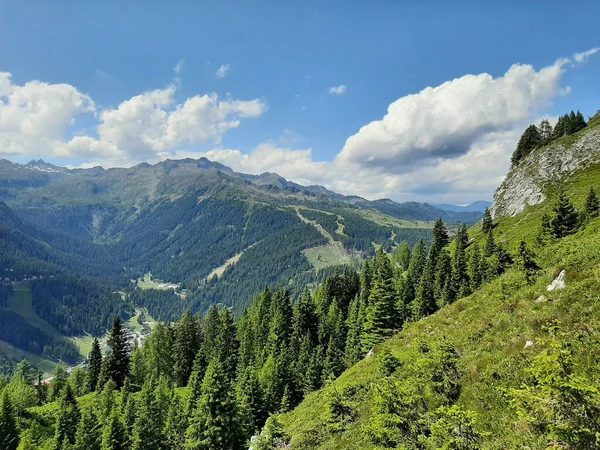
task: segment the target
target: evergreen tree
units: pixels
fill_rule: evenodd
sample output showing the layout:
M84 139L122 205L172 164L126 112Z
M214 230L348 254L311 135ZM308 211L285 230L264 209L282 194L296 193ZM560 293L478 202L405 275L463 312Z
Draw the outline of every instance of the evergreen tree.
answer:
M57 415L55 430L55 449L61 450L63 443L67 442L70 444L74 444L80 416L79 408L70 386L67 384L63 391L62 395L59 402L59 408Z
M239 343L237 339L237 330L234 321L233 314L229 308L225 308L219 311L219 325L216 343L216 355L222 361L224 371L232 382L236 376L239 347ZM290 321L289 325L291 329L291 319L292 311L290 302L289 307Z
M48 401L54 401L59 399L66 385L69 375L66 369L62 364L58 364L55 369L48 393Z
M522 270L526 277L528 284L533 284L538 271L542 269L538 265L535 260L535 254L529 249L524 241L521 241L519 245L519 255L518 259L519 267Z
M100 450L101 442L101 428L98 419L91 408L88 408L83 410L76 434L74 449L77 450Z
M484 256L489 257L493 255L496 251L496 245L494 236L493 231L490 230L487 234L486 241L485 252Z
M186 440L185 449L194 450L238 449L241 445L238 413L228 378L220 360L215 357L209 364L202 385L202 395L198 402L198 406L193 415L186 433Z
M482 231L485 233L490 233L493 229L494 225L493 224L493 220L491 214L491 213L488 207L486 207L484 213L482 221Z
M245 371L243 372L237 385L237 404L239 408L240 421L244 436L248 438L257 432L263 425L268 415L264 408L264 400L262 390L257 376L256 371L253 367L246 367Z
M451 283L449 283L448 290L446 294L447 301L451 303L457 298L460 298L470 294L470 285L468 273L468 267L466 249L468 242L468 234L465 224L461 224L457 232L455 239L455 245L453 261L453 271Z
M147 379L136 403L137 407L136 419L134 423L131 446L131 450L160 450L161 446L161 434L162 428L160 418L160 413L154 393L155 386L151 379Z
M324 366L325 376L332 376L336 378L342 373L345 367L344 360L344 351L346 335L343 315L336 298L332 303L327 318L329 329L329 339Z
M429 252L429 256L432 261L432 265L434 268L437 262L437 258L441 251L449 242L449 238L447 229L440 217L435 223L432 231L433 237L432 243Z
M16 450L19 445L20 440L19 437L19 432L16 421L15 415L10 398L8 394L8 390L4 389L1 393L0 402L0 448L4 450Z
M402 241L394 250L392 253L392 258L398 265L401 271L403 272L407 270L410 263L411 255L411 250L409 245L406 241Z
M438 259L435 276L434 294L438 307L442 307L448 302L446 296L449 288L448 286L452 279L452 260L448 251L445 248L441 253Z
M132 352L131 361L131 368L128 379L129 379L133 386L134 390L139 390L144 383L145 378L147 373L147 364L145 352L138 345L135 339ZM103 377L102 373L99 380L100 385ZM103 364L103 368L106 366Z
M367 259L363 264L361 272L361 278L360 283L361 287L360 294L361 303L365 305L365 308L368 304L368 300L370 296L371 291L372 271L371 267Z
M550 138L552 135L553 129L548 120L546 119L545 119L541 121L539 128L540 137L542 141L543 142L547 142Z
M558 200L554 208L554 216L551 222L552 235L556 238L561 238L573 233L576 232L579 224L579 217L577 212L567 196L566 191L562 190L560 191Z
M123 408L123 415L122 419L125 430L127 436L132 436L133 432L133 428L135 424L137 409L134 396L129 395L127 401Z
M198 340L198 332L196 322L189 311L187 311L177 325L175 332L175 337L173 347L173 353L175 358L174 367L174 376L177 386L181 387L186 386L192 371L195 357L199 349Z
M129 445L124 426L116 408L115 408L108 419L105 423L103 428L102 437L101 450L129 450Z
M364 355L361 343L361 339L363 328L363 320L361 312L361 302L360 297L356 296L354 300L350 304L348 316L346 324L347 332L345 347L345 353L346 367L350 367L360 361Z
M378 344L400 327L395 294L392 265L386 253L380 248L376 255L374 264L377 268L374 278L368 307L366 309L366 315L362 339L363 349L370 349L373 345Z
M185 443L185 434L187 427L187 418L185 417L181 402L178 396L174 395L170 404L163 432L163 438L164 448L168 450L179 450L183 448Z
M115 395L116 383L111 378L104 386L102 390L96 397L96 404L97 414L101 422L107 420L110 415L115 404Z
M407 272L405 281L402 285L403 287L401 295L403 304L408 305L413 302L416 296L416 291L419 286L420 282L427 260L427 254L423 240L421 239L414 248L409 266Z
M412 316L414 320L418 320L423 317L433 313L437 310L437 303L435 297L435 264L432 257L432 252L430 252L417 292L416 297L411 306L412 308Z
M106 377L115 381L118 389L122 387L124 382L130 371L130 350L127 338L127 332L122 326L121 319L117 316L113 322L113 327L108 337L107 342L110 352L104 360L104 365Z
M471 290L474 291L480 288L483 282L485 277L484 272L482 268L482 259L479 247L475 242L471 251L471 255L469 263L469 275L471 286Z
M157 380L162 376L172 377L175 357L173 349L173 337L170 331L170 327L166 324L158 323L154 328L152 333L148 338L145 345L146 355L146 371Z
M94 338L91 350L88 357L88 365L86 385L86 392L92 392L96 391L101 370L102 364L102 355L99 342L97 338Z
M197 402L201 395L202 382L206 371L206 363L203 352L199 351L195 360L193 370L188 383L189 391L190 394L188 399L188 403L186 407L186 412L187 418L191 416L196 408Z
M542 139L540 133L535 125L530 125L525 131L521 137L518 143L517 147L512 156L512 163L516 164L530 153L540 144Z
M600 214L600 205L598 197L596 195L594 188L592 187L589 191L586 199L585 208L585 214L587 219L592 219L597 218Z

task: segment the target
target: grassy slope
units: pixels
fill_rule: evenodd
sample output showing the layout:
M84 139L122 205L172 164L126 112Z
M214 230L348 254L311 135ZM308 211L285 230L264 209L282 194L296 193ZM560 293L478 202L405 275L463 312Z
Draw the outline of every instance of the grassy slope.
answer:
M478 413L480 430L490 432L483 448L511 448L515 434L527 440L526 433L516 431L516 416L499 390L504 387L519 387L525 370L539 351L538 344L526 349L524 344L529 340L535 341L546 333L541 328L552 319L561 320L565 331L596 333L600 326L600 221L596 220L578 233L544 248L535 248L538 262L544 269L534 286L527 286L523 277L516 269L512 269L474 294L442 309L435 314L407 327L400 333L375 350L375 357L362 361L342 374L333 384L339 393L349 385L361 387L357 421L343 433L334 435L324 431L327 392L332 386L311 394L295 410L281 417L287 432L293 437L293 448L319 448L326 449L371 448L364 438L362 427L371 415L372 397L371 386L379 377L377 356L383 348L389 349L402 363L397 376L402 379L402 364L408 366L416 359L421 343L445 339L453 344L461 356L462 389L459 404ZM495 229L496 238L513 251L522 238L533 247L542 215L551 210L558 186L545 186L548 201L528 209L518 217L501 219ZM568 176L566 189L576 207L581 208L591 185L600 188L600 164ZM566 269L567 289L549 294L545 288L562 269ZM482 246L485 240L478 224L469 231ZM551 300L539 303L535 301L542 293ZM598 368L595 364L591 369L599 380ZM532 440L530 448L538 448Z

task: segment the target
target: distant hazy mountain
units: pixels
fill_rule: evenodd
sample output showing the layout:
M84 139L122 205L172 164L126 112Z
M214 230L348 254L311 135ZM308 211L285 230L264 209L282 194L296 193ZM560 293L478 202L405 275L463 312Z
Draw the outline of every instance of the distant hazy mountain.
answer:
M448 212L483 212L487 206L489 208L492 204L492 202L486 201L477 201L465 206L461 206L449 204L438 204L432 205L438 208Z

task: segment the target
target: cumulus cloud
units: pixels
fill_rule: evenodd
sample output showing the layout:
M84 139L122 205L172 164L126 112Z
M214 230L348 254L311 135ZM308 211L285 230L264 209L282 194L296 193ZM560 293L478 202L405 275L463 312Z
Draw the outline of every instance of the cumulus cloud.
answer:
M217 70L215 74L218 79L222 79L222 78L226 77L231 68L230 64L222 64Z
M28 82L21 86L12 82L10 73L4 72L0 74L0 152L8 154L26 154L33 151L42 153L50 147L53 141L62 139L67 127L73 124L76 116L81 114L94 112L96 108L92 99L87 95L80 92L73 86L66 84L50 84L35 80Z
M330 87L327 91L331 94L337 95L341 95L345 93L347 89L345 85L341 84L342 85Z
M166 157L181 146L205 143L220 143L223 135L230 130L238 127L243 119L260 117L267 109L266 103L260 98L246 101L229 98L222 99L216 94L197 95L186 99L183 103L176 103L175 96L177 88L173 85L134 96L114 108L97 111L93 100L69 84L50 84L37 81L29 82L21 86L13 83L9 73L0 73L0 153L65 157L89 158L107 165L128 165L162 155ZM71 132L72 139L65 139L66 129L75 122L76 117L86 113L95 113L98 121L94 135Z
M487 133L509 129L514 124L529 118L538 111L550 106L550 100L562 92L559 82L564 71L565 61L559 61L538 71L529 65L514 64L503 76L495 78L488 74L468 75L446 82L436 87L429 87L416 94L405 96L390 104L386 115L380 120L374 121L364 126L354 135L348 138L344 147L338 157L339 161L350 162L391 172L407 172L422 164L430 164L438 159L456 158L467 153L478 138Z

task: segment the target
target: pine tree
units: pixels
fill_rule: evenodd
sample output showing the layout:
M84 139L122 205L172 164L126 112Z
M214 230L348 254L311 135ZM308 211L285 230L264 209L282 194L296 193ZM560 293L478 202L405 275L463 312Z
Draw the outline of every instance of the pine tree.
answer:
M329 339L324 366L325 375L337 378L343 371L345 367L344 360L344 351L346 334L343 314L338 304L337 298L334 300L330 307L327 319L329 330Z
M164 445L162 449L171 450L179 450L184 447L185 439L185 432L187 428L187 419L184 414L182 406L178 396L174 395L170 404L163 432L162 431Z
M220 359L214 358L209 364L202 385L202 395L198 402L198 406L193 415L186 433L186 440L185 449L190 450L238 449L241 444L238 413L234 398L231 391L231 386Z
M96 397L97 413L100 421L103 422L108 419L114 407L115 403L115 395L116 383L111 378L104 386L102 390Z
M539 127L539 131L542 142L545 142L549 140L552 135L553 129L548 120L544 119L545 120L542 120Z
M138 347L137 340L135 340L132 352L131 361L131 368L128 379L129 379L133 386L134 390L139 390L144 383L145 378L147 373L147 362L145 353L139 345ZM101 374L99 381L100 385L104 374ZM103 364L103 368L106 366Z
M529 249L524 241L521 241L519 245L519 254L518 259L519 267L525 275L528 284L532 284L535 282L535 278L537 274L541 269L538 265L535 260L535 254Z
M489 257L493 255L496 251L496 245L494 236L493 231L490 230L487 234L485 250L484 256Z
M173 347L173 351L175 359L174 368L174 376L177 386L181 387L186 386L192 371L195 357L199 349L198 340L198 332L195 320L189 311L187 311L177 325Z
M482 269L482 259L480 251L478 246L475 242L471 251L471 255L469 263L469 271L470 285L472 292L480 288L483 282L485 277L484 273Z
M374 265L378 268L374 276L373 285L366 310L366 315L362 337L363 349L370 349L373 345L378 344L400 327L395 292L392 265L386 253L380 248L376 256Z
M163 376L172 377L174 364L173 337L170 330L170 326L159 322L154 328L152 333L148 338L145 346L147 363L146 367L150 376L152 376L157 380Z
M585 214L587 219L589 220L597 218L600 214L600 205L598 197L596 195L594 188L592 187L589 191L586 199L585 208Z
M127 399L127 401L123 408L123 415L122 419L125 430L127 436L132 436L133 432L133 428L135 424L137 409L135 399L131 394Z
M491 213L488 207L486 207L484 213L482 221L482 231L485 233L490 233L493 229L494 225L493 224L493 220L491 214Z
M416 297L411 306L413 319L418 320L421 318L433 313L437 310L437 303L435 297L435 266L438 262L434 263L432 256L432 252L430 252L417 292Z
M565 191L561 190L558 200L554 208L554 216L551 222L552 233L554 238L561 238L573 233L576 232L579 224L579 217L577 212L567 196Z
M98 419L91 408L88 408L83 410L82 416L77 429L74 450L100 450L101 442L101 428Z
M411 250L409 245L406 241L402 241L394 250L392 254L392 258L398 265L401 271L403 272L407 270L410 263L411 255Z
M129 445L124 426L118 413L118 409L114 408L109 418L104 425L102 435L102 439L101 450L129 450Z
M8 389L4 389L0 398L0 448L4 450L16 450L19 445L20 440L19 437L19 432L16 421L15 415L10 398L8 394Z
M350 367L360 361L364 355L361 343L361 339L363 328L363 320L361 312L361 301L359 296L356 296L354 300L350 304L348 316L346 324L347 332L345 347L345 355L346 367Z
M455 247L453 259L453 271L451 283L449 283L447 295L447 301L452 302L457 298L460 298L470 294L470 285L468 273L468 267L466 249L468 242L468 234L465 224L462 224L459 228L455 240Z
M516 164L534 150L540 143L542 139L540 133L535 125L530 125L525 131L521 137L519 141L516 149L512 156L512 163Z
M435 222L432 232L433 237L432 243L430 248L429 255L432 261L432 265L434 268L437 262L437 258L442 249L449 243L449 238L447 229L443 222L441 218Z
M58 364L55 369L48 393L48 400L53 401L58 400L61 396L62 392L67 384L67 382L69 375L66 369L62 364Z
M264 400L262 390L256 373L256 369L252 367L247 367L241 376L237 386L237 404L239 408L241 427L245 438L247 439L257 432L263 425L268 415L264 408Z
M154 384L150 378L145 383L136 402L137 408L136 418L133 429L131 450L160 450L162 428L160 418L160 414L154 393Z
M97 338L94 338L91 350L88 357L88 365L86 385L86 392L92 392L96 391L101 370L102 364L102 355L99 342Z
M232 382L237 374L236 372L239 348L239 343L237 339L237 331L232 312L229 308L225 308L219 311L219 325L216 342L216 355L222 361L224 371ZM291 318L292 312L290 303L290 326L291 328Z
M427 260L427 255L424 242L421 238L414 248L409 266L407 272L405 281L402 285L403 287L401 295L403 304L408 305L413 302L416 296L416 292L419 286L421 279Z
M435 276L434 294L438 307L444 306L447 302L446 295L448 291L448 286L452 278L452 259L446 248L441 253L438 259Z
M61 450L64 442L74 444L80 416L79 408L70 386L67 384L63 391L62 395L59 402L59 408L57 415L55 430L55 450Z
M124 382L130 371L130 350L127 338L127 332L122 326L120 318L116 317L113 322L113 327L108 337L107 342L110 352L104 360L104 369L106 377L115 381L118 389L122 387Z
M361 301L366 307L368 304L368 300L370 296L371 291L372 277L372 269L367 259L363 264L361 272L361 276L360 285L361 285L360 296Z

